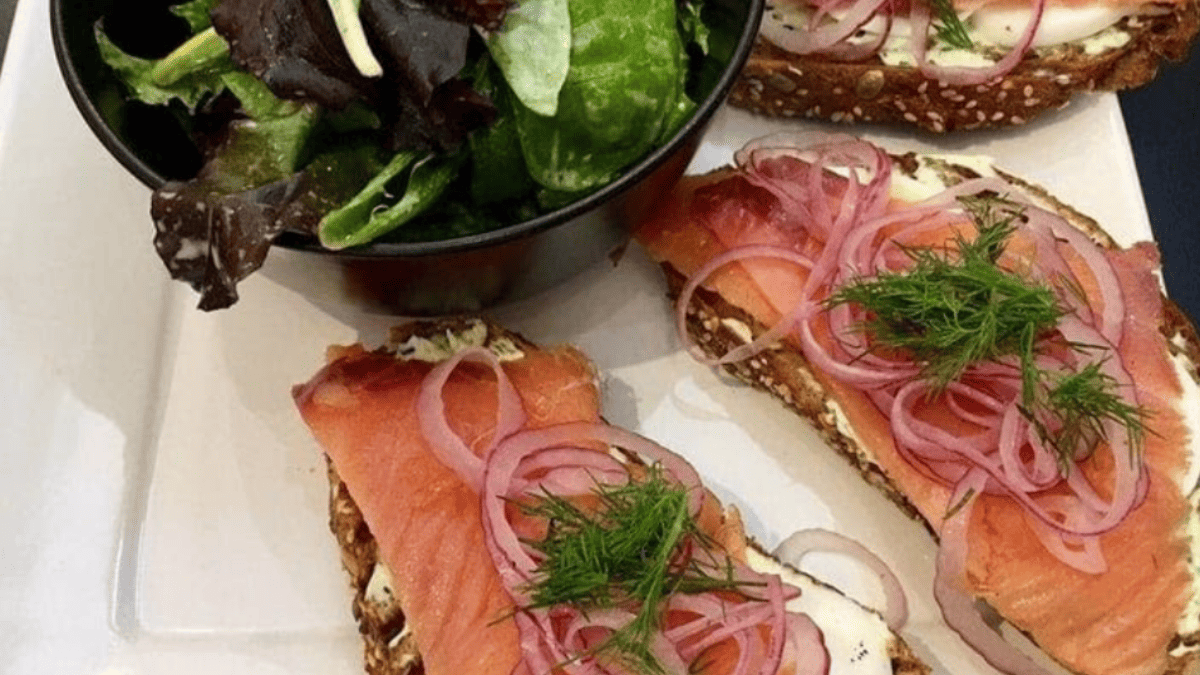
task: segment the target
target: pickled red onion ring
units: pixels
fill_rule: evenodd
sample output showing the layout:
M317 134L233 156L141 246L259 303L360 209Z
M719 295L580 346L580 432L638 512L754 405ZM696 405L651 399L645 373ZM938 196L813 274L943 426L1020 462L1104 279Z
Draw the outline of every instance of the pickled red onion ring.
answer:
M951 503L960 505L955 513L943 521L939 531L941 540L937 556L934 594L947 624L981 655L991 666L1011 675L1047 675L1047 671L1009 643L986 623L974 605L974 600L965 590L968 586L966 572L968 544L968 528L976 497L982 490L987 478L981 471L975 470L960 483L951 498Z
M809 553L818 551L844 554L860 562L878 576L885 598L884 609L880 612L891 630L900 630L907 623L908 613L907 598L898 579L888 564L860 542L832 531L821 529L805 529L793 533L777 546L771 554L799 570L801 560Z
M444 464L454 470L464 482L478 492L482 484L483 459L474 453L450 427L445 415L442 392L451 374L465 361L480 363L491 368L497 377L498 401L495 426L490 446L482 452L485 457L498 439L508 436L525 424L525 414L517 392L503 372L499 360L493 352L480 346L462 350L435 366L427 376L418 394L417 413L422 432L436 457Z

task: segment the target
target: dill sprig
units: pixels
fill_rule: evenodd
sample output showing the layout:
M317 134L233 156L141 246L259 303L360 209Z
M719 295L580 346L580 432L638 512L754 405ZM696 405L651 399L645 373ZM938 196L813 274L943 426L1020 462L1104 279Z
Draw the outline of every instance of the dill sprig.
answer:
M972 241L956 234L954 245L943 251L930 248L904 249L913 262L909 270L853 280L835 291L827 301L829 307L855 302L868 313L859 326L871 342L872 350L900 350L910 353L937 395L974 363L1018 360L1022 381L1021 412L1034 426L1042 441L1054 451L1064 476L1073 461L1084 456L1105 436L1104 423L1111 420L1125 427L1130 439L1131 460L1136 458L1147 430L1145 423L1146 411L1121 397L1117 382L1100 368L1104 358L1090 361L1074 372L1058 373L1044 370L1037 365L1038 351L1064 314L1053 289L1001 267L998 263L1023 211L1016 203L994 196L961 197L960 201L976 225L977 235ZM1064 344L1060 337L1056 344L1081 352L1094 348L1087 345ZM1068 286L1067 292L1083 293L1080 289Z
M531 588L532 608L571 604L583 609L619 607L632 607L636 617L593 651L603 652L645 673L664 672L649 648L659 627L663 602L671 593L697 593L715 590L733 590L745 584L732 579L732 563L698 559L695 554L712 548L688 512L687 489L665 479L657 466L642 480L620 485L597 485L598 506L583 508L568 499L547 493L520 507L527 515L548 519L548 533L543 540L531 543L544 557ZM724 576L714 575L713 570L724 570Z
M965 49L971 49L974 45L965 26L955 10L951 0L930 0L931 7L935 10L936 17L935 26L937 30L936 37L949 46Z
M996 265L1007 238L1011 235L1018 212L1003 200L979 198L965 202L977 222L978 236L971 241L958 234L952 251L929 248L908 248L904 250L914 263L909 270L853 280L833 293L826 303L831 307L846 303L857 303L870 313L861 327L875 344L885 348L907 350L922 367L922 375L939 391L960 377L968 366L982 361L998 361L1009 356L1017 356L1031 368L1035 338L1055 327L1063 314L1052 290L1024 279Z
M1102 370L1101 362L1091 362L1076 372L1063 374L1042 371L1039 386L1034 389L1034 406L1026 404L1021 411L1031 422L1042 440L1056 450L1061 472L1065 475L1069 469L1069 462L1089 452L1102 440L1107 440L1104 423L1109 420L1126 428L1130 443L1130 462L1138 461L1146 432L1145 419L1148 413L1143 407L1133 405L1119 395L1117 381Z

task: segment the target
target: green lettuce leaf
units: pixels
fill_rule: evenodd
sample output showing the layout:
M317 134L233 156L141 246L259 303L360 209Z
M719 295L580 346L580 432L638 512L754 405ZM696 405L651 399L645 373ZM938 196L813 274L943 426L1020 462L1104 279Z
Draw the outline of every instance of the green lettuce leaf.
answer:
M570 9L572 28L571 68L559 96L558 110L554 118L541 115L518 102L514 104L524 156L532 177L545 188L562 192L581 192L595 189L612 181L625 168L652 150L688 105L684 91L687 68L685 49L677 28L674 0L571 0Z
M572 36L568 0L524 0L508 12L502 29L490 34L487 39L489 51L502 72L509 86L518 99L533 112L547 116L556 115L559 93L566 79L570 67Z
M200 102L221 92L226 88L221 76L237 71L229 56L228 48L223 39L210 29L198 33L166 57L157 60L138 57L126 53L110 40L98 25L94 30L101 57L116 72L138 100L151 105L165 105L176 98L194 112Z

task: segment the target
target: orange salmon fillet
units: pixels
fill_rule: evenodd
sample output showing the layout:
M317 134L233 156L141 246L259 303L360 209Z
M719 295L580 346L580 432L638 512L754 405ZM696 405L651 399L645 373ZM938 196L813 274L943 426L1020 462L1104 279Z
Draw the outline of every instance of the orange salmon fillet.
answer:
M399 360L390 355L350 348L293 393L300 413L349 489L392 572L396 591L429 675L509 674L519 659L518 632L510 616L513 606L499 579L485 545L478 495L432 454L420 432L414 402L422 379L431 367L428 363ZM521 396L530 429L561 422L598 420L599 396L592 367L583 355L569 347L546 351L533 351L502 366ZM443 392L452 429L476 448L490 440L496 402L496 379L490 370L467 362L454 371Z
M1031 635L1042 648L1073 671L1095 675L1149 675L1163 672L1191 590L1185 522L1190 506L1176 483L1188 466L1189 433L1177 408L1182 391L1167 343L1159 329L1162 313L1161 292L1154 274L1158 258L1150 246L1110 252L1129 308L1121 351L1135 377L1141 398L1150 411L1144 452L1150 475L1150 495L1119 527L1101 537L1110 571L1093 576L1067 567L1047 552L1025 522L1020 507L1008 498L987 495L976 503L969 531L968 574L974 594L985 599L1011 623ZM705 223L720 222L719 231L741 233L759 242L774 225L770 222L778 202L765 190L753 186L730 169L684 179L658 213L634 234L653 258L687 276L733 243L719 240ZM820 383L841 407L859 440L890 480L935 529L939 527L948 505L949 490L924 476L897 454L887 420L864 395L818 371ZM795 265L774 261L747 261L720 268L704 285L769 327L777 320L807 273ZM771 275L790 275L791 281L774 282L775 276L749 275L747 267L772 266ZM1103 477L1111 468L1096 460L1087 469ZM768 289L754 279L773 279Z

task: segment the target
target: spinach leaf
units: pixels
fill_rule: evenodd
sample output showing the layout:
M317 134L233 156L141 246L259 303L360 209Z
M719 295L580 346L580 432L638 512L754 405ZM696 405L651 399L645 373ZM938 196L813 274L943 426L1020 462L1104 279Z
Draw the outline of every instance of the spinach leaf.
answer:
M676 23L675 0L571 0L570 11L572 27L571 68L559 96L558 111L554 117L542 116L519 103L515 106L524 157L532 175L540 184L554 191L577 192L595 189L613 180L621 170L651 150L664 135L669 121L678 120L686 73L686 56Z
M487 37L488 48L516 97L531 110L544 116L554 116L557 110L559 93L566 79L570 65L571 45L571 20L568 8L568 0L525 0L509 11L503 28Z

